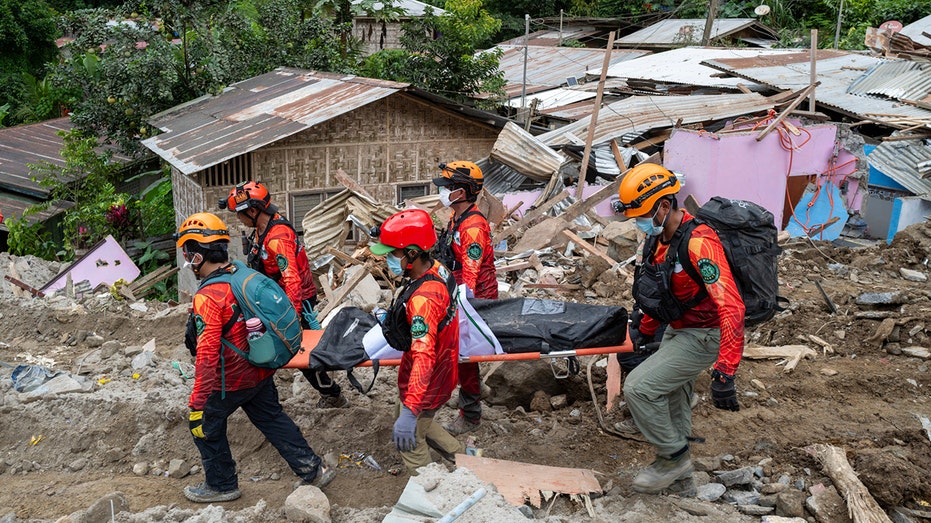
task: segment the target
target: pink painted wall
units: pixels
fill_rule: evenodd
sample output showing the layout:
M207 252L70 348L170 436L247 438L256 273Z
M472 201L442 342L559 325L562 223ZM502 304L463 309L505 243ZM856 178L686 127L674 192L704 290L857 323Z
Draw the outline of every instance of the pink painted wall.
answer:
M542 192L542 190L511 193L506 194L501 197L503 204L506 209L510 209L520 202L523 202L516 213L521 216L525 213L536 200ZM611 206L612 199L608 198L596 204L594 208L599 216L608 217L615 216ZM587 184L583 190L583 194L586 198L595 193L603 187L601 186ZM569 193L575 196L576 186L568 188ZM616 194L613 199L617 199Z
M834 154L836 126L826 124L800 128L801 136L785 135L773 132L760 141L755 140L760 130L719 135L683 129L676 130L666 142L664 149L664 166L686 177L680 200L691 193L701 205L714 196L722 196L753 201L773 212L777 225L782 223L787 176L819 174L819 183L824 183L830 179L839 184L845 176L856 171L856 157L842 148L839 152L834 174L830 173L830 162ZM850 179L845 201L848 209L859 210L863 198L856 180Z
M48 294L64 287L66 283L66 276L69 272L73 283L77 284L85 280L89 281L92 289L102 283L111 285L121 278L129 282L134 281L139 275L141 271L113 237L108 235L106 239L96 245L88 252L75 261L64 271L55 277L40 290Z

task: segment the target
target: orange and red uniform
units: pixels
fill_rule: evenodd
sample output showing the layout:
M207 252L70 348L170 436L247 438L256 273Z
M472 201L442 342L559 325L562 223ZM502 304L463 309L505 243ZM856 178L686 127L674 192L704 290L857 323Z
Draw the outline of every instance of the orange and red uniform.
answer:
M195 368L195 380L189 402L190 410L203 410L211 393L215 391L235 391L256 387L260 382L273 374L275 370L256 367L220 342L221 336L241 350L247 351L246 330L244 321L229 284L220 282L212 284L208 282L193 297L194 321L198 332ZM223 327L230 323L234 315L238 317L224 334ZM224 362L221 368L221 354Z
M398 372L398 384L401 401L416 416L425 410L436 410L449 400L458 380L457 370L459 334L458 318L454 317L442 330L438 327L447 314L451 299L444 281L448 272L440 263L434 261L433 265L421 278L429 273L440 279L424 281L406 303L407 318L411 326L412 348L403 354Z
M461 266L453 273L457 283L467 285L473 292L475 297L483 299L498 299L498 287L494 262L494 254L491 242L491 231L489 223L483 215L475 209L474 203L463 213L464 217L455 230L456 216L451 219L450 230L453 235L452 247L455 258Z
M303 246L298 240L296 233L289 223L284 222L280 214L276 213L272 218L264 235L260 236L261 246L256 246L261 263L261 267L254 267L277 282L285 291L300 317L302 312L302 301L314 298L316 294L316 289L306 253Z
M725 256L722 244L715 231L702 223L694 229L688 243L688 250L691 263L701 274L705 275L704 286L709 296L687 311L680 319L670 322L670 326L675 329L688 328L719 328L721 333L719 357L713 368L730 376L734 375L742 358L744 341L744 319L745 307ZM674 295L680 302L687 302L701 291L699 284L677 263L671 282L671 288ZM640 332L648 336L653 336L660 322L646 314L640 326ZM659 241L653 259L654 263L662 263L667 256L669 245ZM683 209L682 224L694 218Z

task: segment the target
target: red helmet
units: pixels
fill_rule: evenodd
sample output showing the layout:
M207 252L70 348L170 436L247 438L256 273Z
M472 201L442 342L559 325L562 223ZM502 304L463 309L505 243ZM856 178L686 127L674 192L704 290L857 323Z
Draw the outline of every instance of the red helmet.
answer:
M270 207L270 195L268 189L261 182L251 181L246 181L237 185L230 190L229 196L225 199L220 199L219 204L220 209L227 209L234 212L241 212L251 208L256 208L264 212Z
M437 237L431 217L426 211L419 209L411 209L399 212L387 218L379 228L378 235L379 242L370 245L370 250L377 255L385 255L398 248L416 248L422 251L429 251L437 241Z

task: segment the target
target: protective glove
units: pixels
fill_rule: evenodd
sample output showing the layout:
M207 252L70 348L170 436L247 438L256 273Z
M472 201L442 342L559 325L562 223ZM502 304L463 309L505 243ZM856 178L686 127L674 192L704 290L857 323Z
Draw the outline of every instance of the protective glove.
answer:
M203 411L199 410L192 410L189 414L189 427L192 434L195 438L204 439L205 435L203 431Z
M711 394L714 406L719 409L735 411L739 411L739 405L737 397L734 376L725 374L714 368L711 375Z
M647 335L639 331L638 328L631 327L629 330L630 340L635 353L643 355L644 354L649 354L658 349L658 344L656 344L655 335Z
M194 319L194 315L190 313L186 326L184 342L186 347L192 356L196 357L197 338L196 325Z
M415 437L417 418L410 409L402 405L400 414L394 425L393 432L393 440L398 450L403 452L413 450L416 445L416 437Z

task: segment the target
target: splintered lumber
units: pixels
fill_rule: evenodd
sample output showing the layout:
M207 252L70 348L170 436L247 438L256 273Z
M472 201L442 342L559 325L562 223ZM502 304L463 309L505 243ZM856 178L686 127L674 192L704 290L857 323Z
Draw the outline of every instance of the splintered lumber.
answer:
M492 244L494 245L516 233L520 229L530 224L536 218L546 213L554 206L569 197L569 191L563 190L562 192L547 201L542 205L534 209L529 210L520 220L501 231L494 236Z
M806 447L806 451L817 459L822 464L825 471L837 487L847 504L848 514L855 523L892 523L891 519L885 513L860 480L849 463L843 449L834 446L823 444L815 444Z
M318 317L321 318L326 318L329 313L340 303L344 300L353 289L369 274L368 267L366 266L359 270L346 282L338 289L338 293L333 300L329 300L326 306L321 312Z
M363 263L359 260L345 253L338 249L332 247L328 247L326 251L327 253L332 255L336 258L346 263L353 265L359 265Z
M527 500L535 507L541 507L541 491L573 495L586 495L603 492L592 470L547 466L460 454L456 454L456 466L468 469L484 482L493 484L504 499L513 505L520 506Z
M811 84L800 92L795 100L776 118L762 131L757 135L756 140L760 141L777 127L789 114L793 110L805 100L814 90L816 86L820 85L820 81Z
M379 201L370 194L358 183L353 179L342 169L337 169L335 173L336 180L352 191L369 199L374 202Z
M593 255L601 258L607 262L612 267L618 263L617 261L611 258L606 254L570 230L568 229L561 231L563 235L564 235L578 247Z
M166 279L179 271L179 267L164 266L138 280L132 282L129 287L130 294L138 298L144 297L151 289L157 283Z
M788 373L794 369L802 358L814 359L817 355L816 351L804 345L786 345L782 346L745 347L743 357L751 359L771 359L784 358L789 359L783 372Z
M29 292L35 297L44 297L44 293L34 288L18 279L8 275L5 275L4 278L9 281L14 285L19 288Z

